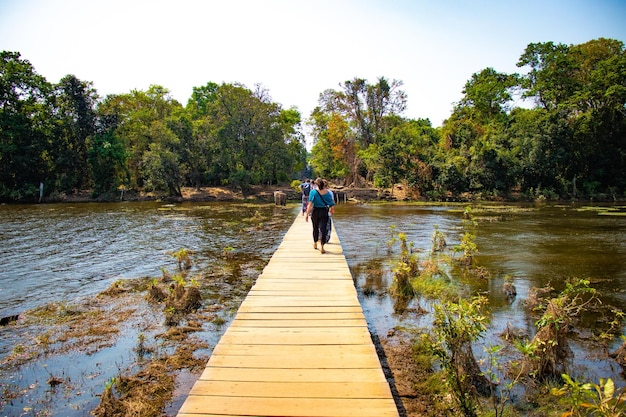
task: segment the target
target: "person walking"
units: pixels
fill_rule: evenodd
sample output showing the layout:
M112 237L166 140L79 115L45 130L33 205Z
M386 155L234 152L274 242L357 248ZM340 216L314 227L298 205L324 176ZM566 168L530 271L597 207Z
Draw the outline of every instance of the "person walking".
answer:
M318 240L321 245L320 251L323 255L325 252L324 246L327 241L327 230L329 215L334 213L334 209L335 203L332 195L327 188L327 181L318 177L315 182L317 188L310 191L306 213L306 222L311 217L313 228L314 249L318 249Z
M309 195L312 188L311 182L310 179L306 178L305 180L299 187L302 193L302 215L304 216L306 211L309 199Z

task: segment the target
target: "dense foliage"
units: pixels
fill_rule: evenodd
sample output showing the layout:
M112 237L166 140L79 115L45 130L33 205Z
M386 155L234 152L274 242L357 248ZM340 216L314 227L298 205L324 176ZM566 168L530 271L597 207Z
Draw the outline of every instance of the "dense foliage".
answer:
M381 188L403 183L418 196L440 199L467 193L480 197L508 197L516 194L533 198L595 197L622 198L626 195L626 56L623 41L602 38L579 45L544 43L529 44L517 64L526 74L505 74L488 67L472 75L462 91L463 95L442 127L434 128L428 119L408 119L402 116L408 102L400 81L380 77L373 85L360 77L340 84L340 90L324 90L308 121L314 141L309 161L316 174L355 187L369 182ZM306 168L307 156L299 111L294 108L286 110L270 99L267 91L258 86L253 91L240 84L212 84L194 88L186 107L175 101L164 87L153 85L147 90L99 98L92 84L70 75L51 85L18 52L0 52L0 201L35 200L43 183L46 194L69 193L81 189L93 189L95 195L109 194L121 188L164 191L179 196L183 186L230 185L246 190L250 185L275 183L295 178Z
M173 196L180 196L182 186L229 185L240 187L244 192L252 184L270 184L291 179L302 170L306 162L306 151L300 125L300 113L295 109L284 110L270 99L266 90L258 86L252 91L242 85L209 83L205 86L195 88L185 108L170 97L168 90L160 86L152 86L146 91L132 91L128 94L110 95L100 100L92 85L69 74L56 85L48 83L18 52L0 52L0 201L32 201L38 198L42 182L46 194L71 193L77 190L92 189L95 196L116 193L120 188L164 191Z
M626 57L623 42L602 38L579 45L556 45L551 42L528 45L516 66L528 70L525 75L500 73L489 67L473 74L464 87L463 96L441 128L433 128L428 119L412 120L400 117L407 98L400 88L402 83L381 78L373 85L359 78L340 84L340 90L328 90L320 95L319 106L312 112L310 120L315 141L311 163L318 173L327 177L345 180L345 185L358 185L361 178L372 181L378 186L388 187L402 182L418 194L437 199L468 192L483 197L509 196L516 193L532 198L595 197L623 198L626 187Z

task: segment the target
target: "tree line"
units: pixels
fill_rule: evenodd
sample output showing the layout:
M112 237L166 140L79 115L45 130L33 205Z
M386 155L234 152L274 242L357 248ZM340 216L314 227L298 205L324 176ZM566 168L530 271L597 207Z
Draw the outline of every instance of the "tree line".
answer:
M377 188L404 184L416 196L439 200L468 193L482 198L525 196L529 198L604 197L616 199L626 197L626 57L623 41L601 38L577 45L530 43L516 63L525 73L506 74L488 67L472 75L465 85L462 97L441 127L434 128L428 119L412 119L402 116L408 100L401 81L380 77L374 84L358 77L320 93L319 102L306 121L315 144L308 155L305 145L301 115L296 108L284 109L270 98L268 91L257 85L253 91L242 84L210 83L194 89L185 107L172 98L165 87L154 85L145 90L99 97L92 84L67 74L57 85L47 82L17 51L0 53L0 201L33 200L39 193L39 184L44 183L47 195L91 188L95 196L110 195L121 188L155 190L179 196L183 186L231 185L246 191L253 184L277 184L299 177L309 163L315 174L350 187L373 183Z
M462 99L454 105L452 113L440 128L433 128L428 118L414 120L401 117L407 101L401 81L380 78L373 84L358 78L340 84L340 89L324 91L309 120L315 139L310 163L323 177L343 179L346 186L371 181L382 188L402 182L417 195L437 200L467 193L484 198L524 196L531 199L586 197L624 198L626 194L626 58L623 41L601 38L578 45L567 45L550 43L529 43L516 65L526 70L525 75L501 73L489 67L474 73L464 86Z
M301 115L296 108L285 109L271 100L267 90L257 85L253 91L240 84L218 84L211 82L201 87L194 87L191 97L185 107L173 99L164 87L152 84L146 91L133 90L129 93L109 95L101 100L91 83L67 74L58 84L52 84L36 73L32 65L18 53L5 51L0 54L0 201L31 201L38 196L43 182L46 194L71 193L77 190L93 190L94 197L112 195L121 189L165 192L172 196L180 196L182 186L231 185L245 192L252 184L273 184L293 179L306 166L306 149L301 127Z

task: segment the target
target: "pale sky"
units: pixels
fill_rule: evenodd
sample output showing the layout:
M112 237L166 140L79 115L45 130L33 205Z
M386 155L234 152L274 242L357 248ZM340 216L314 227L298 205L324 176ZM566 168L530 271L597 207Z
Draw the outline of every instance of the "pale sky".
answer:
M252 90L257 82L265 87L274 101L286 108L297 106L305 119L318 103L319 94L327 89L339 89L339 83L359 76L374 84L378 77L401 80L408 97L408 108L403 116L411 118L428 118L437 127L451 114L453 104L461 98L464 85L473 74L487 67L506 73L521 72L515 65L527 45L534 42L578 44L602 37L626 41L626 0L450 0L220 0L0 0L0 50L20 52L48 82L56 83L68 73L92 82L100 95L129 93L132 89L145 90L153 83L169 89L173 97L185 106L194 86L204 86L208 82L242 83Z

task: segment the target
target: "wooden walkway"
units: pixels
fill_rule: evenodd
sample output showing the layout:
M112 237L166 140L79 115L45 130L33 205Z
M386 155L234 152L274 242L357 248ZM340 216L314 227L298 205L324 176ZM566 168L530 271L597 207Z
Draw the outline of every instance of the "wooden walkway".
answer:
M196 382L179 412L178 417L204 416L343 416L398 417L398 411L376 353L337 234L333 231L331 241L325 247L327 253L323 255L312 247L312 226L299 215L239 309L237 315L215 348L202 375Z

